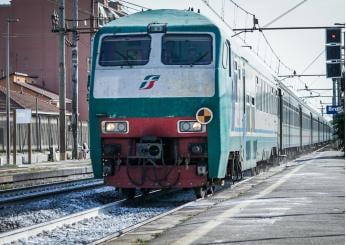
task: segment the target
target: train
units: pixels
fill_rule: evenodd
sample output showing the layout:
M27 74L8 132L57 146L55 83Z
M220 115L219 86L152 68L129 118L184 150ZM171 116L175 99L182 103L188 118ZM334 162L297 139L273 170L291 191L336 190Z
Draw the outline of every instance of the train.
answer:
M125 196L132 198L138 190L146 192L152 189L176 188L194 189L198 197L203 197L228 178L241 178L242 171L255 171L260 164L301 151L312 146L328 142L332 137L332 125L314 109L301 100L294 92L283 83L275 73L247 48L232 38L232 31L222 24L214 22L203 15L192 11L162 9L143 11L114 20L100 28L93 38L89 93L90 150L95 178L104 178L106 184L119 188Z

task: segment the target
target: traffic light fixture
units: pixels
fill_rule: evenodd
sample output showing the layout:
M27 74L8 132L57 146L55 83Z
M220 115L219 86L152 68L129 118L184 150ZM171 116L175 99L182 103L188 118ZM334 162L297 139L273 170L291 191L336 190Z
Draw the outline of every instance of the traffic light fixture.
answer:
M326 44L332 44L332 43L336 44L340 44L341 42L341 29L339 28L330 28L326 29Z
M341 29L339 28L330 28L326 29L326 77L329 78L340 78L342 74L342 69L341 64L342 66L341 57Z

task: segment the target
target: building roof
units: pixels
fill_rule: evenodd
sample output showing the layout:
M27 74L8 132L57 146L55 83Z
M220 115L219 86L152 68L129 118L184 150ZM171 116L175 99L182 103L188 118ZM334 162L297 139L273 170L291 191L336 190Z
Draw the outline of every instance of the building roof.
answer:
M11 103L12 109L31 109L34 113L36 110L36 102L37 104L37 110L40 114L45 113L51 113L58 114L59 112L59 108L29 94L21 92L11 91L10 93L11 99ZM3 101L3 98L6 98L6 89L2 87L0 87L0 100ZM1 103L0 101L0 110L5 112L6 108L4 107L7 103Z
M22 87L33 92L33 93L47 98L47 100L54 102L59 102L59 95L42 88L41 88L35 84L26 82L26 80L17 80L14 78L13 77L30 78L31 78L33 82L35 79L26 74L22 73L15 72L9 75L14 79L10 79L13 83ZM72 102L71 99L66 98L66 103L68 103L68 104ZM6 76L0 78L0 80L2 80L6 79Z

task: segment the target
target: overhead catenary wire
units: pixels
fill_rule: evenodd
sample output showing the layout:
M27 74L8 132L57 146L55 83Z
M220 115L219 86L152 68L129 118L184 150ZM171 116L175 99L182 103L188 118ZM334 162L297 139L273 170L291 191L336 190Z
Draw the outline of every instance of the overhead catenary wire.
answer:
M269 26L283 17L297 8L309 0L304 0L300 2L288 10L283 13L277 17L275 18L271 21L264 25L263 28L265 28Z
M276 72L278 74L280 71L281 66L285 67L288 71L293 72L294 72L294 69L285 64L280 58L277 54L272 47L272 46L267 38L263 32L261 32L261 34L266 44L275 57L278 61L278 68ZM234 29L227 21L223 19L217 11L212 7L208 1L204 0L201 1L220 19L224 22L224 24L231 29ZM246 15L251 15L255 19L255 15L242 7L232 0L228 0L235 6L234 11L237 8L243 11ZM241 32L234 34L232 37L236 36L241 39L244 43L246 43L245 39L241 38L238 34L243 33ZM258 57L259 55L257 50L257 54L254 52ZM262 58L265 63L267 63L265 59ZM258 28L260 28L259 24L258 23ZM236 21L233 22L236 24ZM246 37L245 34L244 37ZM236 15L235 13L234 16Z
M133 3L128 1L122 0L117 0L120 2L126 3L137 7L143 9L149 10L151 9L144 6L136 4Z
M306 66L301 73L302 74L303 74L317 61L322 55L323 54L325 53L325 48L323 48L323 49L313 60L313 61Z

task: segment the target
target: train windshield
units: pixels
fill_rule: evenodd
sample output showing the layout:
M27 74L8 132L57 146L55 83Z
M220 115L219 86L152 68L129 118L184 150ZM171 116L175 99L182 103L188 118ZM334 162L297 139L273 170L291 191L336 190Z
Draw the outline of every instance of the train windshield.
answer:
M130 66L143 65L147 64L149 60L151 39L149 35L134 35L130 36L107 36L103 38L101 48L99 63L102 66Z
M212 61L212 36L205 34L168 34L163 37L162 42L162 63L166 65L209 65Z

